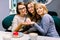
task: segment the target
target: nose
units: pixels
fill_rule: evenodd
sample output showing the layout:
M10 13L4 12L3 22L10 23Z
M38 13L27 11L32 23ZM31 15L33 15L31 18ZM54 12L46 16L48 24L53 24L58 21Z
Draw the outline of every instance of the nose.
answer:
M23 13L25 10L26 9L22 9Z
M28 10L32 11L34 9L31 8Z

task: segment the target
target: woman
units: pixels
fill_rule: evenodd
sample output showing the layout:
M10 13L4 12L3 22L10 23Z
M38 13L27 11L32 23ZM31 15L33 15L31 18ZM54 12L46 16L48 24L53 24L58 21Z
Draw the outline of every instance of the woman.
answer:
M20 2L18 3L17 4L17 8L16 9L17 13L14 17L12 24L12 31L24 31L22 30L26 31L23 29L24 26L32 24L31 22L30 24L31 20L30 22L29 18L26 17L27 13L25 4L21 2ZM29 23L27 22L29 21Z
M28 2L27 5L28 16L30 17L31 21L33 21L33 17L35 20L35 14L34 3L32 2Z
M59 36L55 28L54 20L53 19L48 13L48 11L45 5L41 3L37 3L36 5L35 3L35 6L37 14L41 16L41 20L40 18L41 21L39 21L36 23L34 23L34 27L38 30L39 30L40 33L44 36L56 37L60 37Z
M35 10L36 11L34 5L36 4L34 2L29 2L27 3L27 11L28 11L29 18L30 17L31 21L35 21L36 22L36 20L39 20L37 18L40 18L40 16L36 14ZM37 17L37 16L39 16L39 17ZM36 17L35 17L36 16Z
M28 2L27 5L28 16L31 20L32 23L34 21L35 23L38 19L34 16L36 16L36 14L34 6L35 3L33 2ZM38 30L37 31L35 27L32 26L34 25L30 25L31 28L27 31L24 33L28 33L35 32L39 34L40 34ZM40 15L39 18L40 20Z

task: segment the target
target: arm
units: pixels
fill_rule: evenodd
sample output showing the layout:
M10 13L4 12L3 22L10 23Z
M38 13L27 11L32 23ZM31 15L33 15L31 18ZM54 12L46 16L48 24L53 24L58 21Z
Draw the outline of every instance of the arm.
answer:
M31 27L28 31L27 29L27 33L29 33L37 31L37 29L35 27L31 26Z
M44 30L41 26L36 23L35 22L34 27L43 35L45 35L46 34Z
M20 24L13 30L17 32L22 28L22 24Z
M28 17L26 21L21 23L22 22L18 23L18 19L15 17L13 21L12 26L13 26L12 31L18 31L23 27L21 26L27 25L31 25L32 24L29 18Z
M17 22L19 21L18 20L16 16L15 16L12 22L12 31L19 31L20 28L21 30L22 24Z
M54 37L59 37L59 36L56 30L54 23L53 23L48 30L47 36Z
M49 16L47 18L47 14L45 17L43 17L41 22L43 23L41 23L42 25L35 24L35 27L44 35L52 37L59 37L59 36L56 30L53 19ZM42 28L41 29L41 27L42 27Z
M23 33L26 33L24 34L29 33L36 32L37 31L35 27L32 27Z
M39 26L36 22L34 25L34 27L36 27L37 31L38 29L41 34L42 32L42 35L46 35L47 32L49 27L49 19L47 17L43 17L41 21L40 23L39 21Z
M57 33L54 21L52 17L50 19L50 27L49 27L47 35L51 36L52 37L59 37L58 33Z

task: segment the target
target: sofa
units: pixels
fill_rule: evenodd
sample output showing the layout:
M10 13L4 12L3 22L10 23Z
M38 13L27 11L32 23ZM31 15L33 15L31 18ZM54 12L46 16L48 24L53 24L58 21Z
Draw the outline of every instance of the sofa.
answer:
M50 14L52 17L55 23L55 26L57 31L60 37L60 19L57 14L57 13L53 11L49 11L48 14Z
M12 31L7 29L11 26L12 22L13 19L16 14L11 14L13 15L10 15L6 17L2 20L2 24L3 28L7 31ZM56 28L56 29L59 35L60 35L60 19L57 14L57 13L53 11L49 11L48 14L50 14L54 20Z
M14 16L17 14L13 14L11 15L10 15L6 17L2 20L2 25L5 30L6 31L10 32L12 31L7 29L11 26Z

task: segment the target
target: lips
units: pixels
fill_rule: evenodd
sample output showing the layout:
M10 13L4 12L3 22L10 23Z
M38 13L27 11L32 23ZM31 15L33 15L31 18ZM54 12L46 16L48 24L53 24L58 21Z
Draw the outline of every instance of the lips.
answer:
M20 12L22 13L26 13L26 10L25 9Z
M31 14L33 11L34 10L30 10Z

